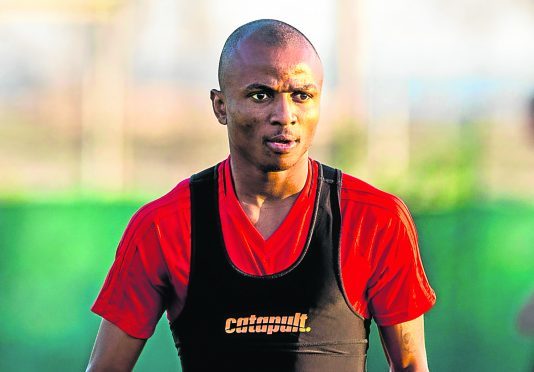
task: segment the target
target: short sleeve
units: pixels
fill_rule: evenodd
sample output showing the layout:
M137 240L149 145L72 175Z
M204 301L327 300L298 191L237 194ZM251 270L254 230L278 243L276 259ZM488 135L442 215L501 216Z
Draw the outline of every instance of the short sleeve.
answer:
M91 310L117 326L132 337L147 339L154 333L154 329L164 310L164 297L167 273L160 246L156 228L150 212L146 206L134 215L125 231L117 249L116 256L102 288Z
M385 326L397 324L414 319L426 312L433 306L436 300L436 296L427 279L423 266L420 254L417 235L414 223L407 210L402 216L396 216L392 217L375 251L376 255L373 263L374 273L370 279L367 295L369 299L370 310L378 325Z

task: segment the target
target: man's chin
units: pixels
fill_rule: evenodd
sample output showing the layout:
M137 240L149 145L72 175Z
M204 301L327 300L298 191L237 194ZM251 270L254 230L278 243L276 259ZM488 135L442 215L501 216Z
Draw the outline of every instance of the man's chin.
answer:
M277 161L273 161L266 164L262 164L261 169L264 172L279 172L286 171L294 167L298 161L298 159L278 159Z
M291 168L292 167L286 167L274 165L269 165L265 166L262 166L261 169L264 173L279 172L285 171Z

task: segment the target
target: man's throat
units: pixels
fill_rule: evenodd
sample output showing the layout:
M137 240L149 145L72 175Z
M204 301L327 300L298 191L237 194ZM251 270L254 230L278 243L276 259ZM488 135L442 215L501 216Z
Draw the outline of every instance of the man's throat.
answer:
M282 200L277 200L273 202L265 200L261 205L254 204L250 204L240 201L240 205L251 223L256 229L265 241L278 229L288 215L298 196L298 193Z

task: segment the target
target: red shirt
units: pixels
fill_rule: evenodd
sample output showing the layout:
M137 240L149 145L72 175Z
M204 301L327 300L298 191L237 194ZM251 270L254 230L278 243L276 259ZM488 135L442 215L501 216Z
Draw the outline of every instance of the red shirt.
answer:
M342 281L353 309L365 318L374 317L377 324L385 326L396 324L416 318L430 309L435 302L435 294L427 280L420 257L415 227L407 207L397 197L379 190L356 178L342 174L341 209L342 218L340 252ZM185 179L164 196L142 207L132 218L119 244L115 260L92 310L133 337L148 338L153 334L156 324L165 309L170 322L179 315L184 303L188 282L191 246L189 179ZM294 263L302 252L309 228L317 183L318 164L311 160L306 183L284 221L266 241L252 224L239 204L232 182L230 164L227 158L219 168L219 209L225 244L230 258L240 270L253 275L271 274L282 271Z

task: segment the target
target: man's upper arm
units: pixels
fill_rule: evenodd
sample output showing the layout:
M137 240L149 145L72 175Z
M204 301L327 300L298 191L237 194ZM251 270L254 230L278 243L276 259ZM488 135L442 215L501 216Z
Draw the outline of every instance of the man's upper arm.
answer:
M152 335L159 320L164 311L165 295L168 283L167 278L169 277L159 241L158 228L155 222L155 211L148 205L139 210L131 219L118 246L115 259L100 292L91 309L94 313L111 322L125 332L133 337L147 339Z
M406 322L388 326L379 326L380 335L386 356L390 365L391 371L428 371L425 343L423 314L417 318Z
M147 340L132 337L115 325L107 320L103 319L97 336L89 362L87 367L87 371L95 372L100 371L131 371L135 364Z

